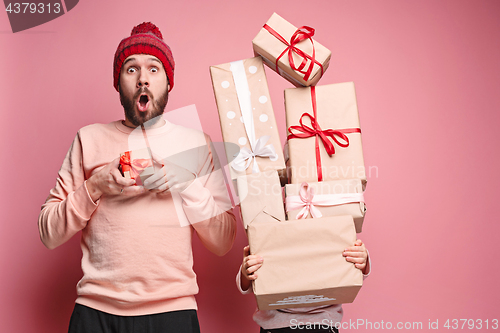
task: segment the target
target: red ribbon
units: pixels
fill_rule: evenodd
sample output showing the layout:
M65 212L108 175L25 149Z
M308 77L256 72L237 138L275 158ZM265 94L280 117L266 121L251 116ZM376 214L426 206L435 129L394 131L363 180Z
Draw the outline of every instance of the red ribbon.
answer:
M296 30L296 31L291 37L289 42L282 37L282 36L269 26L266 23L263 27L279 40L288 46L285 49L276 60L276 72L279 73L278 64L279 59L287 52L288 52L290 67L294 70L304 75L303 80L308 81L313 69L315 63L319 65L321 70L321 77L324 71L322 64L315 59L315 52L314 43L311 37L315 34L315 29L307 26L303 26ZM306 39L310 39L313 49L312 56L308 55L295 45ZM296 68L293 56L294 52L303 59L300 65ZM303 70L307 63L307 59L312 60L306 71Z
M291 134L288 135L287 139L316 137L315 144L318 181L323 181L322 175L321 160L319 146L319 140L320 138L329 156L335 155L335 148L332 142L327 138L330 138L341 147L345 148L349 146L349 138L344 134L353 133L361 133L360 128L337 129L337 130L330 129L322 130L317 121L317 112L316 99L315 86L311 86L311 97L314 117L307 113L303 113L299 120L300 126L291 126L287 129ZM311 127L303 124L303 117L309 117L311 122ZM300 133L295 133L291 130L297 130ZM340 141L337 137L344 141L344 143Z
M129 171L132 179L136 179L144 169L151 166L152 164L150 159L137 159L131 160L130 156L130 152L125 152L120 158L120 163L122 167L122 171L124 172Z

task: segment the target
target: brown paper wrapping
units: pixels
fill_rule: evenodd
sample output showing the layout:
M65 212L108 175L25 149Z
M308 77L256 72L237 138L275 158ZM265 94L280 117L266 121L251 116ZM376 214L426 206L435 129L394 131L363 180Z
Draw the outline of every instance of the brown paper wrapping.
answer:
M351 215L354 221L356 232L358 233L362 232L362 227L364 218L366 211L366 207L365 203L361 202L359 203L350 203L332 206L315 206L321 213L323 218L324 217L346 215ZM351 179L347 180L343 180L308 183L309 187L313 189L315 195L341 194L354 193L362 193L363 191L362 185L360 179ZM302 184L289 184L285 186L285 197L294 196L298 196ZM302 208L289 211L286 212L288 220L296 219L298 214ZM306 218L312 218L311 213Z
M272 70L276 71L276 60L285 49L287 45L280 41L267 30L262 28L253 41L253 45L254 53L263 57L264 61ZM304 74L295 71L290 66L287 52L278 60L279 74L296 86L306 86L315 85L321 77L321 67L317 64L314 65L310 78L306 82L303 78ZM281 17L278 14L274 13L266 24L272 28L286 40L290 43L290 39L297 29L297 28ZM322 64L324 73L329 65L331 53L328 49L313 39L315 51L315 59ZM310 56L312 56L313 47L310 40L306 39L295 46ZM294 62L297 67L300 65L303 59L294 53ZM309 59L306 68L310 65Z
M313 219L287 221L275 223L268 223L250 224L247 230L251 253L264 257L264 263L258 272L258 279L252 282L259 310L264 310L337 304L353 302L363 282L362 272L351 263L347 262L342 254L343 250L356 242L356 235L352 216L338 216Z
M250 224L257 223L273 223L285 220L285 214L280 180L276 171L267 171L238 177L237 183L240 202L240 209L245 230Z
M144 148L142 149L138 149L129 151L131 161L138 159L146 159L150 160L150 166L144 169L139 175L139 177L135 178L136 182L136 185L142 185L146 179L153 175L156 169L155 167L156 165L152 157L152 154L150 148ZM122 172L120 164L120 170L125 178L132 179L129 171ZM125 154L121 152L120 157Z
M320 86L316 86L317 121L322 130L335 129L360 128L354 83L347 82ZM345 148L341 147L334 143L335 153L330 157L319 139L319 145L323 176L323 181L356 178L361 180L364 189L366 185L366 178L363 155L361 133L351 133L346 135L349 139L349 146ZM302 139L294 138L288 140L289 158L287 165L289 169L290 183L297 184L304 182L318 182L315 146L315 137ZM291 126L299 126L299 120L303 113L314 115L312 106L311 93L311 87L297 88L285 89L285 103L287 130ZM303 120L305 125L311 126L309 118Z
M270 138L266 145L272 144L279 157L274 161L269 158L256 157L257 162L261 172L268 170L277 170L283 185L286 183L286 172L282 148L272 106L266 78L261 57L255 57L243 60L244 67L250 93L255 129L255 137L270 136ZM251 148L243 121L242 120L242 115L230 63L210 67L213 87L218 110L221 128L224 142L228 142L238 145L240 149L244 147ZM237 171L230 167L231 178L234 180L239 176L252 173L252 168L254 161L244 172ZM229 162L235 158L234 153L226 149L227 158Z

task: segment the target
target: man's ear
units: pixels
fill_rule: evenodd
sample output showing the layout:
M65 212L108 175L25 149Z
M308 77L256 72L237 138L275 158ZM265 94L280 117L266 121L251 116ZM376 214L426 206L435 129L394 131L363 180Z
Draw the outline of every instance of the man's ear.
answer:
M170 91L170 84L168 84L167 87L167 91Z

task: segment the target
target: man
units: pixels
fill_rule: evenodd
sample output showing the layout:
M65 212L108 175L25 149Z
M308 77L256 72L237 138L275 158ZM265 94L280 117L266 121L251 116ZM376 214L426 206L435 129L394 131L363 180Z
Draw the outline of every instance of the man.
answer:
M57 181L40 213L39 228L42 241L50 249L60 246L81 229L82 263L83 277L77 285L77 300L70 323L69 332L119 332L190 333L199 331L195 298L198 288L193 270L191 239L194 230L208 249L218 255L224 255L234 243L236 224L218 162L212 151L208 137L201 132L172 124L161 117L174 84L174 62L171 51L157 27L150 23L142 23L134 28L130 37L123 39L119 45L114 58L114 83L125 111L125 120L104 124L94 124L80 129L63 162ZM123 177L118 168L120 153L140 148L150 148L158 164L153 175L145 180L143 186L137 186L135 180Z

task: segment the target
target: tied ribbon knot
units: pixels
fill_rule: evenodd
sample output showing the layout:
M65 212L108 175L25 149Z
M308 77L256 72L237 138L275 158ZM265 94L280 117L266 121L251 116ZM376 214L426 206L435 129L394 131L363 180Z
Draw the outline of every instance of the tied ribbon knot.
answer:
M301 208L295 219L305 219L310 213L313 218L320 218L323 216L319 209L315 206L334 206L351 203L364 203L364 197L363 193L328 194L315 196L314 190L307 182L303 182L300 187L298 196L286 196L286 211L289 212Z
M256 173L261 172L257 163L256 157L268 157L272 159L278 158L274 148L273 144L265 145L270 138L270 136L261 136L256 142L254 146L251 150L246 147L242 148L232 163L233 168L238 171L243 171L247 169L252 161L254 162L252 168L252 173Z
M294 210L298 208L302 207L301 211L297 214L296 219L304 219L311 213L312 218L318 218L322 217L322 213L315 207L313 199L314 199L314 188L309 187L308 183L304 182L301 185L299 192L298 201L297 196L287 197L286 199L287 211Z
M322 142L329 156L335 154L335 148L332 142L327 138L329 137L336 143L340 146L345 148L349 146L349 140L342 130L334 130L332 129L322 130L315 117L307 113L303 113L299 121L300 126L290 126L289 130L291 134L288 137L288 139L297 138L306 138L315 136L319 138ZM311 122L311 127L304 125L303 120L304 117L309 117ZM301 132L299 133L293 133L292 129ZM336 138L337 135L338 137L345 142L342 142ZM319 153L319 146L316 151Z
M283 52L276 58L276 72L279 73L278 66L278 61L284 54L288 52L288 56L290 67L294 70L304 75L303 79L307 82L310 77L315 63L320 66L322 77L324 70L322 64L315 59L315 50L314 43L312 39L315 33L315 29L307 26L303 26L297 29L291 37L289 42L271 27L266 24L263 27L275 37L287 46ZM311 40L312 47L312 56L309 55L295 45L307 39ZM293 56L294 53L303 59L301 63L297 68ZM304 69L310 59L310 63L306 70Z
M316 137L315 147L318 182L323 180L322 174L321 159L319 144L319 140L321 140L329 156L335 155L335 148L332 142L328 138L332 140L341 147L345 148L349 146L349 138L344 134L351 133L361 133L360 128L336 129L337 130L329 129L323 130L320 126L317 120L317 110L315 86L310 86L312 105L314 115L310 115L309 113L303 113L299 120L300 126L291 126L287 129L290 133L287 137L287 139ZM304 125L303 121L304 117L309 117L311 122L311 127ZM337 137L338 137L345 142L341 142ZM300 132L295 134L293 130Z
M127 171L130 172L130 176L132 179L136 179L146 168L152 166L151 160L147 159L137 159L131 160L130 153L131 152L125 152L120 158L120 163L122 167L122 171L125 172Z

